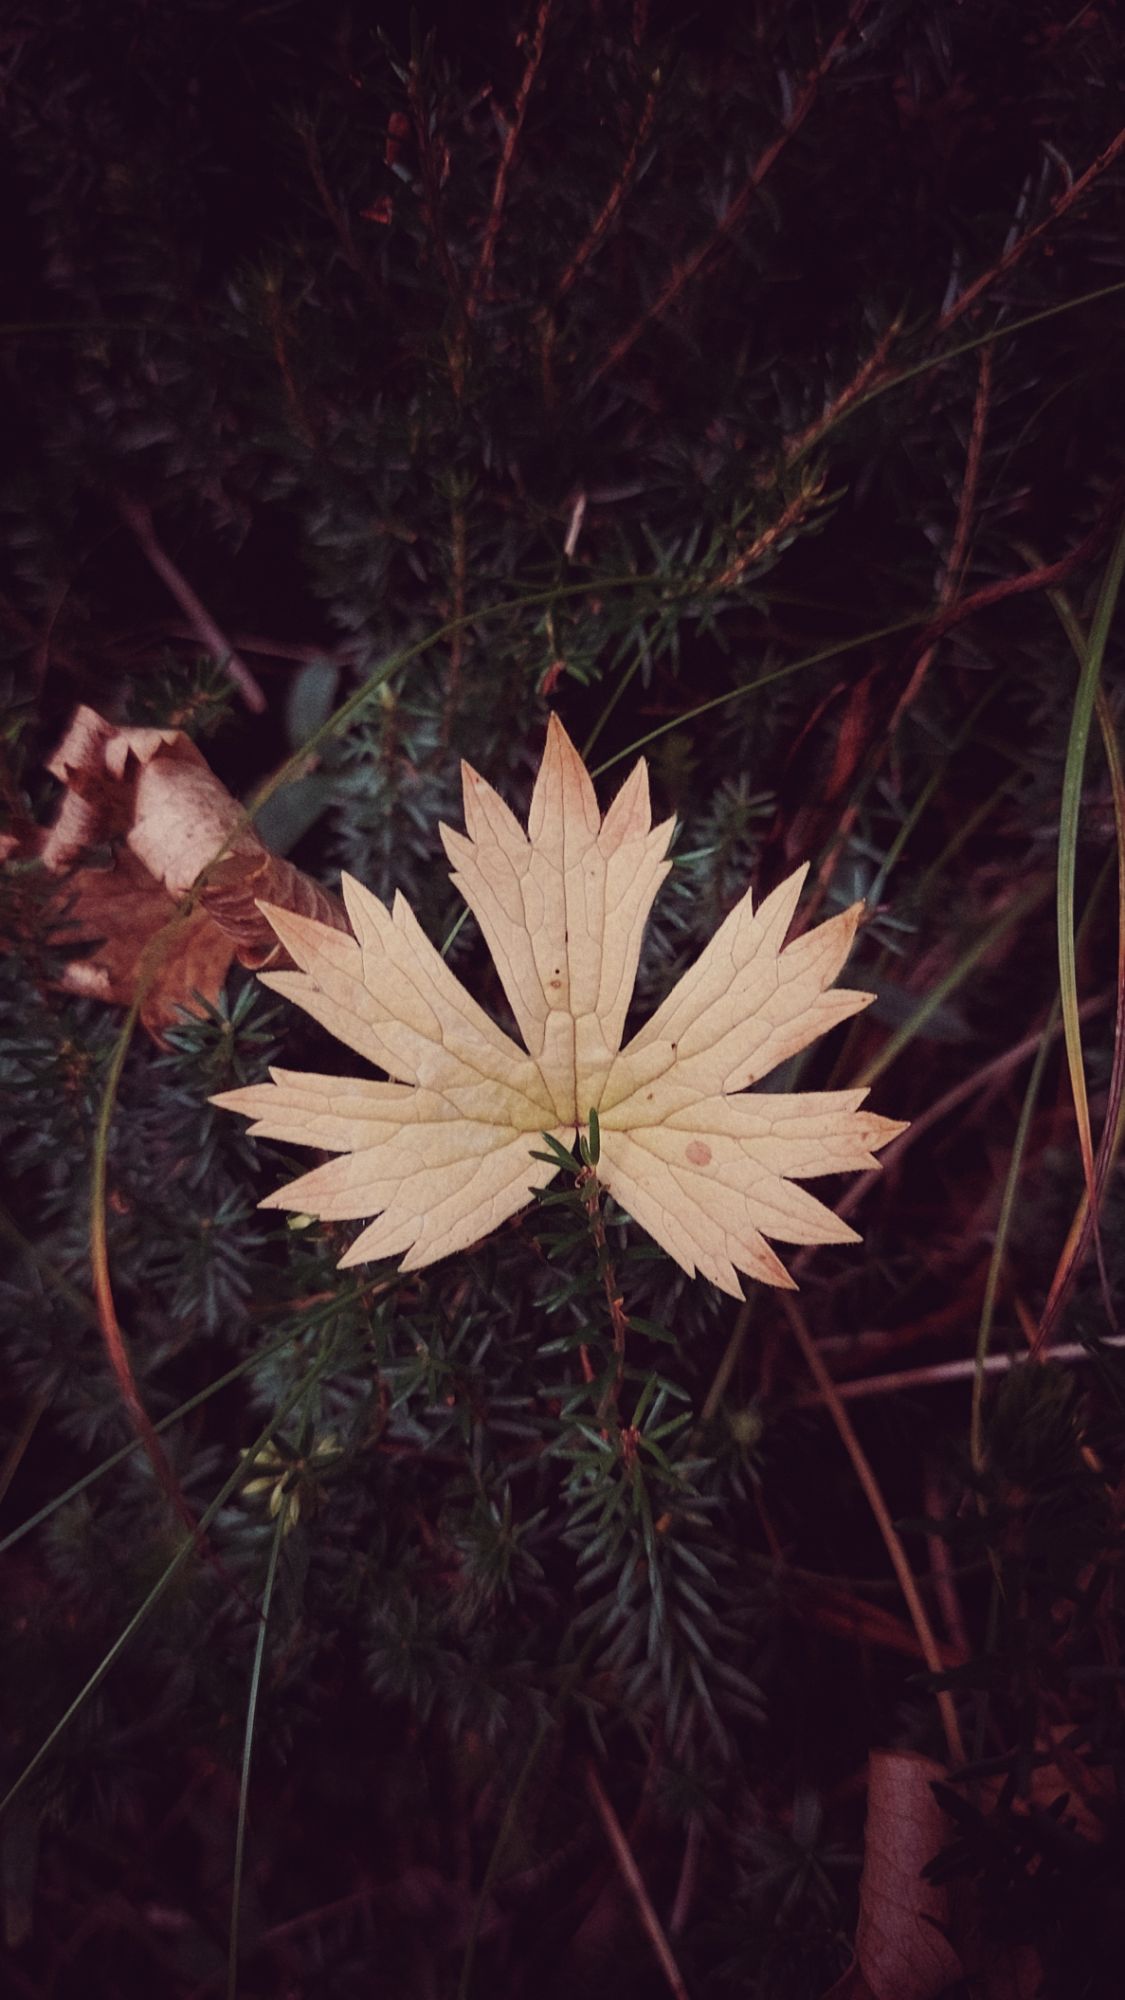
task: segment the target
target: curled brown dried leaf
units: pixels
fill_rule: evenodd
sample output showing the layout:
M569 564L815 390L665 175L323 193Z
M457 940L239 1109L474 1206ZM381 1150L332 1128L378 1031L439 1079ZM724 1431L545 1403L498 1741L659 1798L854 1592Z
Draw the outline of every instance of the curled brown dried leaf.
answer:
M88 706L80 706L47 767L65 788L53 824L39 835L33 850L58 885L50 906L51 919L66 947L75 946L60 981L65 989L122 1005L132 1004L144 979L140 1020L157 1041L179 1018L217 1000L232 960L254 968L291 963L258 907L259 899L341 930L347 926L339 900L298 869L269 850L192 740L178 729L117 727ZM163 946L152 965L154 942L163 935ZM173 924L189 893L193 904ZM95 851L109 848L108 860L95 859Z

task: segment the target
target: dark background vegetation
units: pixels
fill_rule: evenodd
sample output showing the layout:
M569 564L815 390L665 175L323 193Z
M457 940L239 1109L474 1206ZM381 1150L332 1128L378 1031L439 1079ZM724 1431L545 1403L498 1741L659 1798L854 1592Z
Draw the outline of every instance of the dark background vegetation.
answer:
M776 1082L817 1088L872 1076L874 1108L916 1123L854 1213L864 1245L803 1258L798 1310L844 1400L817 1389L776 1295L757 1289L745 1313L613 1220L609 1236L632 1333L624 1410L651 1439L635 1472L599 1432L577 1352L609 1353L604 1293L574 1199L532 1210L475 1251L417 1276L334 1270L350 1231L289 1229L254 1205L296 1163L205 1103L268 1061L325 1068L341 1053L238 972L224 1008L156 1046L131 1036L109 1126L109 1267L139 1386L190 1508L201 1515L267 1428L269 1490L233 1493L19 1792L3 1824L4 1989L16 1995L222 1994L236 1898L242 1995L658 1994L667 1990L606 1829L616 1813L689 1992L816 1997L848 1972L860 1898L867 1755L883 1747L954 1763L919 1638L839 1429L846 1408L895 1521L945 1667L971 1776L954 1793L938 1870L976 1915L957 1937L969 1994L1120 1991L1125 1769L1118 1569L1125 1460L1125 1374L1114 1342L1125 1215L1108 1142L1095 1157L1105 1272L1066 1249L1085 1183L1060 1008L1056 905L1063 775L1087 633L1122 520L1123 39L1112 7L1063 4L542 5L539 11L56 1L7 8L2 38L5 306L4 791L21 852L56 800L42 766L79 701L116 720L189 727L231 790L248 797L366 680L372 691L262 812L264 837L330 885L345 864L384 897L400 886L438 942L457 920L436 823L458 823L462 754L523 811L553 704L610 791L645 745L658 809L679 815L678 862L649 931L634 1018L659 999L741 892L811 858L809 911L870 900L848 977L879 1001ZM123 1017L56 991L35 866L14 861L4 885L5 1469L8 1528L42 1516L5 1554L3 1741L14 1782L186 1544L134 1434L100 1342L89 1253L91 1170ZM1094 1143L1116 1123L1120 1005L1114 780L1094 723L1076 841L1077 981ZM241 1890L234 1858L248 1700L268 1577ZM471 924L450 961L489 1007L503 1002ZM976 1451L968 1420L982 1316L994 1358ZM226 643L207 643L167 581L186 578ZM1110 636L1100 720L1113 733L1119 644Z

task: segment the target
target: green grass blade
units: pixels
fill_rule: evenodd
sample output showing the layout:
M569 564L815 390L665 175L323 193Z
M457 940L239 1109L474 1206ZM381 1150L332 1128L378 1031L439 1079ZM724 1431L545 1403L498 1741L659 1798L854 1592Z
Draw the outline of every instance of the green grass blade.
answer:
M986 1361L990 1345L997 1293L1013 1216L1026 1145L1048 1055L1057 1029L1059 1005L1057 997L1050 1011L1026 1086L1004 1187L994 1242L987 1275L976 1342L970 1425L970 1455L974 1471L979 1475L983 1469L983 1402Z
M268 1623L279 1558L288 1519L288 1508L283 1495L272 1539L262 1600L248 1698L241 1772L232 1890L227 1992L227 2000L237 2000L239 1939L246 1824L253 1742Z
M1086 754L1105 648L1125 568L1125 527L1123 523L1105 572L1083 658L1072 714L1061 796L1057 872L1057 918L1060 996L1063 1013L1064 1038L1087 1192L1092 1204L1095 1198L1095 1166L1078 1008L1077 976L1074 934L1074 898L1080 812Z
M277 1408L271 1419L199 1518L195 1534L186 1534L180 1547L124 1628L0 1802L0 1817L17 1799L89 1699L96 1692L197 1548L198 1541L245 1479L251 1476L254 1461L330 1362L331 1354L323 1356Z
M866 1065L855 1079L856 1084L869 1085L889 1067L924 1028L928 1021L961 985L999 940L1049 893L1049 884L1040 881L1015 899L962 956L944 977L939 980L873 1059Z
M0 1541L1 1556L61 1508L142 1448L141 1438L135 1436L43 1506ZM208 1385L161 1418L153 1427L158 1434L173 1426L234 1382L284 1351L292 1342L294 1335L287 1334L276 1342L245 1358Z

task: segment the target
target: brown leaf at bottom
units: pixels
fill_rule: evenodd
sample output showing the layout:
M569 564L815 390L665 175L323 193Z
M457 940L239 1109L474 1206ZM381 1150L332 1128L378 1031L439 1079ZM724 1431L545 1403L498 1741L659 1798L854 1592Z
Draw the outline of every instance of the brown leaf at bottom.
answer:
M949 1838L949 1824L931 1789L933 1780L945 1780L944 1770L929 1759L913 1753L879 1751L870 1755L867 1820L856 1945L857 1965L876 2000L935 2000L964 1976L961 1961L945 1933L950 1914L948 1889L927 1880L923 1872Z

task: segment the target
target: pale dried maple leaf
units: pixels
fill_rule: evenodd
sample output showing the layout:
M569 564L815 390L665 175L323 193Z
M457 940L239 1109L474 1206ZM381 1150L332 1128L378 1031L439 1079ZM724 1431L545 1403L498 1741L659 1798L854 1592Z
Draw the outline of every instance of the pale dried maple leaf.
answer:
M265 914L299 970L262 977L393 1080L381 1082L272 1070L273 1082L222 1094L214 1102L255 1118L254 1133L339 1154L263 1202L336 1220L373 1217L341 1260L341 1268L403 1252L402 1268L418 1268L482 1239L553 1178L558 1168L534 1156L544 1132L571 1146L597 1110L600 1130L599 1181L690 1275L700 1272L731 1296L743 1297L736 1272L785 1288L793 1282L764 1238L800 1244L858 1240L853 1230L794 1181L864 1167L903 1126L861 1109L865 1090L738 1095L829 1027L867 1005L873 995L831 988L856 932L859 904L781 949L806 871L800 868L754 911L748 891L646 1025L621 1048L645 921L665 875L672 820L652 828L645 761L640 761L602 819L587 768L553 715L525 832L490 785L463 765L465 835L440 827L455 882L481 926L524 1041L522 1049L481 1010L425 936L401 893L390 910L347 876L342 889L355 940L306 918L263 904Z

